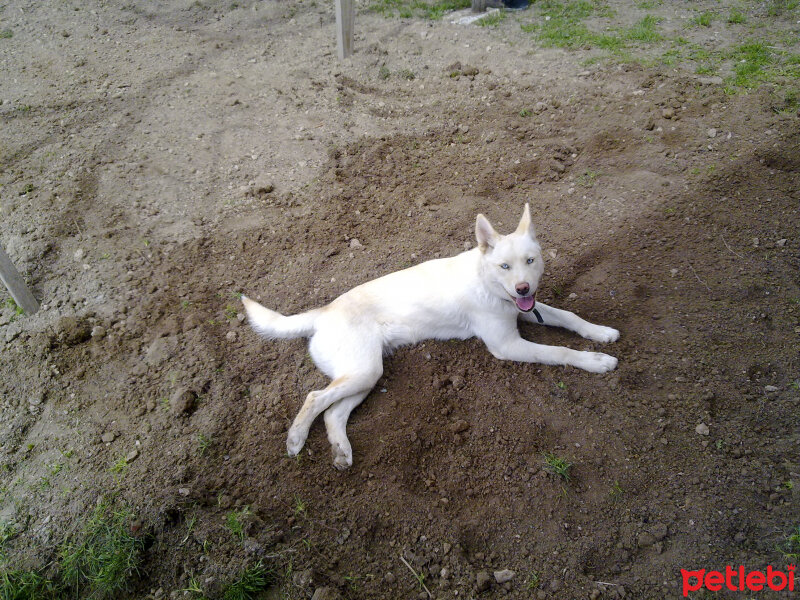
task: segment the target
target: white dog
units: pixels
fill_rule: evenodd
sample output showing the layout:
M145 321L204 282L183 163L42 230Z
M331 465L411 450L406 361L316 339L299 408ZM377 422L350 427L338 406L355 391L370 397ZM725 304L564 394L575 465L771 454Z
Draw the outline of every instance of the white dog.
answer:
M292 316L284 316L242 296L253 329L268 338L310 337L309 350L314 363L333 381L324 389L310 392L288 432L287 447L290 456L297 455L304 445L312 422L323 412L336 468L344 469L352 466L352 451L345 429L349 414L368 394L383 373L382 356L397 347L427 339L466 339L477 335L497 359L571 366L602 374L617 367L617 359L607 354L537 344L523 339L518 332L517 317L536 323L569 329L588 339L600 342L611 342L618 339L620 333L615 329L590 323L572 313L535 302L535 296L544 268L541 250L532 225L528 204L515 233L500 236L483 215L477 215L476 232L478 247L449 258L432 260L360 285L342 295L325 307Z

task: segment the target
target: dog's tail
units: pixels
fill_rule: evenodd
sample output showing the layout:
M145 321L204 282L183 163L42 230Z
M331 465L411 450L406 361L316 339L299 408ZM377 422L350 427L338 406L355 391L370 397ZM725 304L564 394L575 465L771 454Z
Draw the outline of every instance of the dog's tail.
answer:
M313 310L290 316L285 316L273 311L242 295L241 299L247 312L250 324L256 332L269 339L282 338L310 337L315 331L314 324L320 309Z

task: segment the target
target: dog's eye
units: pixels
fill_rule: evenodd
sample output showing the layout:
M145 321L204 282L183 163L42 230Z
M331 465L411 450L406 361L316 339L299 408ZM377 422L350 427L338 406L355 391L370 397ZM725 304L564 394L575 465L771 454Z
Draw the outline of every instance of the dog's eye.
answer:
M536 260L533 257L527 259L527 264L531 264Z
M506 263L504 263L499 266L503 269L506 270L510 269L510 266Z

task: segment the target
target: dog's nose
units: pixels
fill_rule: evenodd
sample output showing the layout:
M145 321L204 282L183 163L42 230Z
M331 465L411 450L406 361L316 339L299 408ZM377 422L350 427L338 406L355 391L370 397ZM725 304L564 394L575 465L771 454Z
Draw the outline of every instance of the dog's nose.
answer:
M529 292L530 291L530 287L528 283L522 282L524 283L520 283L516 284L515 288L518 294L522 296L526 296Z

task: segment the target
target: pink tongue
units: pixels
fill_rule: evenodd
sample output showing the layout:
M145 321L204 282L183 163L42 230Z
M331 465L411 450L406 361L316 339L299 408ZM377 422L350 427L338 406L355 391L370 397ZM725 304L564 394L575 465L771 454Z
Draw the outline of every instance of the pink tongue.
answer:
M533 308L535 304L535 300L533 296L526 296L528 297L515 298L515 302L519 309L525 312L529 311Z

